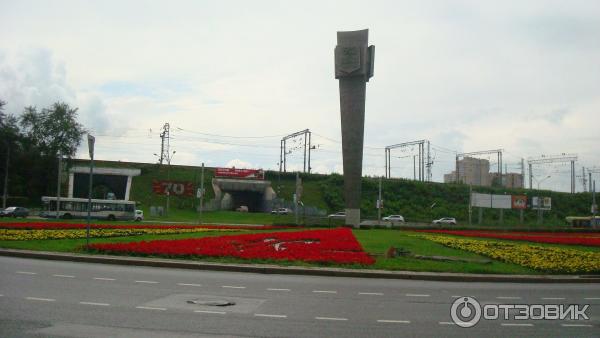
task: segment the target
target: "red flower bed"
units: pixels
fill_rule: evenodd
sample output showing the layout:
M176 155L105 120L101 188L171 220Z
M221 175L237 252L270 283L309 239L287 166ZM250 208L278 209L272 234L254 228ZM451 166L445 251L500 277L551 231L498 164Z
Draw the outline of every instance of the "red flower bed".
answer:
M191 225L187 224L175 225L160 225L156 224L138 225L117 225L95 224L91 224L90 227L96 229L162 229L167 228L186 229L190 228L209 229L234 229L257 230L272 230L289 228L282 226L237 226L215 225ZM41 229L52 230L75 229L84 229L88 226L86 224L78 223L43 222L15 222L13 223L0 223L0 229Z
M199 238L195 239L143 241L139 242L94 244L90 248L107 253L122 253L152 255L161 255L173 257L192 256L231 257L249 259L297 260L311 262L351 264L361 264L368 265L374 263L374 259L365 253L350 229L342 228L323 230L311 230L295 232L273 232L269 233Z
M600 233L579 233L557 232L523 232L519 231L513 232L499 232L479 230L416 230L420 232L437 233L452 235L472 237L492 238L499 239L526 241L542 243L573 245L596 246L600 246Z

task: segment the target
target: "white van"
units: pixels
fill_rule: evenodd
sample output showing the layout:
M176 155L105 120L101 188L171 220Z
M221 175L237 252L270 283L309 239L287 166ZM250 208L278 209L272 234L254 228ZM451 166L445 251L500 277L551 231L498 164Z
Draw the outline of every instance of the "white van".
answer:
M144 218L143 210L135 210L135 213L134 220L140 222L138 221L142 221Z

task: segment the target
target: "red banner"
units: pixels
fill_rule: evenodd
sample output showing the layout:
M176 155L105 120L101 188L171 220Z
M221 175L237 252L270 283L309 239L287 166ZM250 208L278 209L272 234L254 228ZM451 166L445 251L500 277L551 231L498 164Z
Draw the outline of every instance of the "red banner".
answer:
M253 179L264 180L264 171L260 169L247 169L225 168L215 168L215 177L225 177L245 179Z
M515 209L526 209L527 207L527 196L523 195L512 195L512 208Z
M193 196L194 192L194 187L192 182L184 181L177 181L157 180L153 180L152 185L153 193L161 195L182 196Z

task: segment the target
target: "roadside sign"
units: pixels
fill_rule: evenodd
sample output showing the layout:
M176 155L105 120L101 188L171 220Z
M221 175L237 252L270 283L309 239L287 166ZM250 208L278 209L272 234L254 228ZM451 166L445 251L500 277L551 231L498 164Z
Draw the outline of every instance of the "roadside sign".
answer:
M594 214L598 213L598 206L597 204L593 204L591 208L591 213Z
M94 156L94 151L95 137L90 134L88 134L87 139L88 137L88 141L89 155L92 160Z

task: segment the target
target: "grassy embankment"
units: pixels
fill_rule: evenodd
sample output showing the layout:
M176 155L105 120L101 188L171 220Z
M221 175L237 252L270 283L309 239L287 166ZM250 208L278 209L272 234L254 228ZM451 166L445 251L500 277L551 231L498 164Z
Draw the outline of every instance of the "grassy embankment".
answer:
M469 186L460 184L448 184L429 182L420 182L403 179L385 179L383 183L384 214L401 214L409 222L426 222L443 217L456 217L461 224L467 224L468 218ZM194 182L198 187L200 183L200 167L172 165L169 173L168 167L152 164L98 161L97 166L140 168L143 173L133 179L131 199L139 202L139 207L145 211L147 219L151 219L150 206L166 206L166 196L152 194L152 181L170 179L174 180ZM473 191L486 193L505 194L524 194L528 196L552 196L552 210L544 214L544 225L565 226L564 217L571 215L588 215L591 201L591 193L570 194L561 192L483 187L473 187ZM343 177L339 175L300 174L304 187L303 199L304 205L317 207L330 213L343 210ZM170 200L170 215L153 218L158 220L193 222L198 218L194 210L199 200L193 197L178 197L172 196ZM361 211L364 219L376 219L375 202L378 190L378 178L364 177L362 183L362 196ZM267 171L266 176L279 196L287 201L291 201L295 188L295 173L282 173ZM482 227L497 225L515 226L520 224L518 211L505 209L501 225L499 210L484 209ZM206 202L214 197L211 183L213 176L213 168L205 168L204 183L207 192ZM534 227L537 222L537 214L535 210L525 210L525 224ZM476 225L478 218L478 209L473 209L472 223ZM221 222L218 218L212 219L208 218L206 222ZM81 161L78 165L85 165L85 161ZM239 224L245 221L233 220Z

